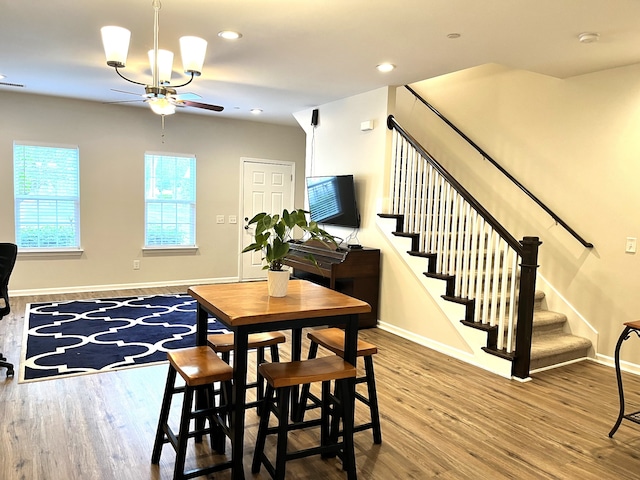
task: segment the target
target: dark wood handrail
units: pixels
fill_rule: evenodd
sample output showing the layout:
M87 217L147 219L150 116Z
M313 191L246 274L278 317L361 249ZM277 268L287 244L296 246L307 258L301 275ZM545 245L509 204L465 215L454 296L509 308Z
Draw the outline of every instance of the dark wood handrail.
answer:
M441 165L407 132L401 127L392 115L388 115L387 125L390 130L394 129L398 131L411 145L415 149L425 158L429 159L429 162L454 188L478 213L509 245L518 255L522 256L522 244L505 229L495 218Z
M586 248L593 248L593 244L585 240L557 215L499 164L488 154L467 136L458 128L409 86L405 84L405 88L409 91L438 117L443 121L467 142L487 160L502 173L513 183L519 188L559 224L564 228Z

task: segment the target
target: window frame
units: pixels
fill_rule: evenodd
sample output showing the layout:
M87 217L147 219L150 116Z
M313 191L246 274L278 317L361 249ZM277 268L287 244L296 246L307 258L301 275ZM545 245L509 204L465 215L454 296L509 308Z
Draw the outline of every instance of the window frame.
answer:
M176 251L197 251L196 233L197 209L197 163L195 154L148 151L144 153L144 233L143 252ZM175 182L171 184L174 197L166 199L149 198L149 181L148 162L155 159L160 161L167 160L186 160L190 162L189 168L191 197L187 199L175 198L177 188ZM162 226L166 224L175 226L174 235L179 235L179 225L189 225L191 243L148 243L150 238L149 228L151 224ZM174 205L176 213L175 222L150 222L150 205L160 205L160 217L164 217L163 207ZM179 205L188 206L190 220L189 224L179 223ZM161 180L173 182L176 178L165 178L155 176Z
M80 173L80 150L78 145L48 143L14 140L12 155L14 198L14 233L15 241L21 254L45 255L55 253L76 255L82 253L81 242L81 221L80 200L81 196ZM23 186L18 179L20 166L25 171L27 167L23 152L17 153L19 148L55 149L75 150L75 167L72 173L76 175L72 181L75 192L69 192L69 195L32 195L19 192L19 188ZM21 232L22 228L30 223L34 224L37 231L44 225L52 225L56 227L72 225L73 240L71 245L39 246L24 246L24 239ZM73 219L69 222L60 222L58 202L72 203ZM40 214L40 202L55 202L55 221L45 221L44 214ZM35 217L29 222L21 212L21 206L23 202L28 200L35 201L37 206ZM50 158L45 154L38 156L38 160ZM58 243L60 238L57 234L55 237ZM35 181L42 180L34 176ZM23 157L18 159L19 155Z

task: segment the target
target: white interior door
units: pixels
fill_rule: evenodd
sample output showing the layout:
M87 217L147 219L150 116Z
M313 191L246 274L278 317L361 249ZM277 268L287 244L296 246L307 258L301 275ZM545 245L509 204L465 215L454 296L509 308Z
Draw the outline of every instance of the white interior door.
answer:
M242 250L253 242L254 228L247 225L248 221L257 213L266 212L270 214L281 213L284 208L293 209L294 199L294 170L295 164L291 163L242 158L242 184L243 188L242 197L242 222L240 222ZM263 265L260 252L241 254L242 259L240 263L240 280L253 280L266 278L266 270L262 269Z

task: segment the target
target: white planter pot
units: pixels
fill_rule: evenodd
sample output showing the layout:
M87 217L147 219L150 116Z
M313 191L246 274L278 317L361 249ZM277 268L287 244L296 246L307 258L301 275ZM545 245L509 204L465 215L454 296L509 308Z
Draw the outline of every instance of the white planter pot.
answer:
M286 296L287 292L290 273L288 270L277 271L267 270L267 276L268 288L269 296L276 297L282 297Z

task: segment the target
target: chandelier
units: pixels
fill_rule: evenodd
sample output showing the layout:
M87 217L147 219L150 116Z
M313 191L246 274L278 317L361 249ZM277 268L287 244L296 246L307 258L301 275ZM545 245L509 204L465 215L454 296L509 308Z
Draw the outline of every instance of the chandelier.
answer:
M207 41L201 38L192 36L185 36L180 38L180 47L184 73L190 76L187 81L178 85L171 85L171 79L173 64L173 52L166 50L159 49L158 43L159 31L159 12L161 8L161 0L153 0L152 4L154 11L154 40L153 49L148 52L149 60L152 73L152 80L150 84L132 80L121 73L120 69L125 68L128 52L131 32L124 28L116 26L106 26L101 28L102 41L108 66L113 67L118 75L125 80L145 87L145 97L154 113L162 115L168 115L175 112L175 103L174 98L177 88L185 86L192 82L195 77L201 75L207 45Z

